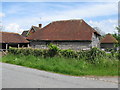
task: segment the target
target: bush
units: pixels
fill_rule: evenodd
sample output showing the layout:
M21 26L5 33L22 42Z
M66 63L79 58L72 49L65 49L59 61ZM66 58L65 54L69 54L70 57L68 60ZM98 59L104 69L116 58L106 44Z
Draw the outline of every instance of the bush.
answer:
M64 50L60 50L56 45L51 44L47 46L50 48L48 49L41 49L25 48L14 48L10 47L9 52L10 53L16 55L18 54L28 56L28 55L32 55L38 57L45 57L43 58L50 57L56 57L54 56L62 57L71 58L75 58L79 60L80 59L87 60L89 62L94 64L102 62L101 61L101 59L106 58L113 58L111 59L118 57L119 59L119 54L115 53L114 51L108 54L106 54L106 52L101 50L97 48L92 48L91 50L85 51L80 50L82 51L76 51L69 49Z
M43 50L39 49L34 49L33 52L34 57L35 56L39 56L44 57L44 53Z
M56 45L53 45L52 43L48 45L48 49L49 47L48 52L49 57L55 57L53 56L58 55L59 49Z
M70 49L66 49L68 50L60 50L60 55L64 57L71 58L77 58L77 56L78 56L76 52Z
M26 55L30 55L35 53L33 51L35 50L31 48L14 48L10 47L9 49L9 53L11 53L15 55L17 54Z
M26 48L14 48L10 47L9 49L9 53L16 55L19 54L29 56L27 55L31 55L43 57L53 57L57 55L58 55L59 51L59 48L55 45L52 44L48 45L49 49L48 50L44 49L40 49Z
M81 50L77 52L78 58L79 59L83 59L81 58L87 59L87 57L88 51L83 51Z
M14 54L14 55L17 54L17 48L14 48L10 47L9 49L9 53Z
M89 51L88 52L86 55L87 55L87 60L94 64L96 63L100 63L101 58L106 57L106 53L103 51L95 47L96 48L93 48Z
M117 56L118 60L120 60L120 50L119 48Z

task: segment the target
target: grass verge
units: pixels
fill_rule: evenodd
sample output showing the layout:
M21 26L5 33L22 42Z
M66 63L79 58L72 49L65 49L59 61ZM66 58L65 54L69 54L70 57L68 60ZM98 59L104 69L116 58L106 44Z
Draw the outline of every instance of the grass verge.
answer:
M30 55L29 56L19 55L18 55L9 54L1 58L0 60L2 62L8 63L12 64L19 65L23 66L37 69L42 70L53 72L64 74L77 76L88 75L105 76L117 76L118 74L118 60L116 59L112 60L108 59L102 59L100 63L96 64L91 64L86 61L87 60L79 59L80 60L75 59L71 59L60 57L47 58L37 57Z

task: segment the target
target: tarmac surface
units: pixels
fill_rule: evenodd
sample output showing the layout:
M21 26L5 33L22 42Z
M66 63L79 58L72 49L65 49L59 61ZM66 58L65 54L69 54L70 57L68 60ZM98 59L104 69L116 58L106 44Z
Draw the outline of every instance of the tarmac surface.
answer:
M2 70L0 67L0 71L2 71L2 88L118 88L118 79L117 75L116 77L103 77L87 76L83 76L79 77L73 76L64 75L48 72L40 70L33 69L20 66L9 64L4 63L0 63L1 66L2 64Z

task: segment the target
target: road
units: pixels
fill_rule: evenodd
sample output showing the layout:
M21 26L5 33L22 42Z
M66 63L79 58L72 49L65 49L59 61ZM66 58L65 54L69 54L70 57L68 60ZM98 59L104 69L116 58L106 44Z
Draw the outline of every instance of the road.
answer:
M28 68L20 66L8 64L2 63L4 64L0 63L0 65L2 64L2 88L118 88L118 84L117 77L102 77L98 78L86 77L79 77L64 75L52 73L44 71Z

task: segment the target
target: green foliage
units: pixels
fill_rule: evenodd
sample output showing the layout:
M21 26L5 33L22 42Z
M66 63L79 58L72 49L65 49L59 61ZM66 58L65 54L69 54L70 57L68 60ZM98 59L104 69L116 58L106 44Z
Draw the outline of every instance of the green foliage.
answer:
M33 52L32 56L33 55L35 56L39 56L43 57L44 53L45 50L38 49L34 49Z
M87 56L88 54L87 59L88 61L95 64L96 63L100 63L100 60L107 55L106 54L104 51L103 51L95 47L96 48L93 48L89 51L88 52Z
M120 32L120 25L117 27L115 28L119 31L117 32Z
M120 35L116 33L114 34L112 34L114 38L117 38L115 39L119 42L117 43L115 43L114 47L120 47Z
M100 63L101 59L104 58L119 58L119 54L116 55L115 53L116 53L113 49L109 50L111 53L111 54L107 56L105 51L103 51L97 48L92 48L91 50L85 51L79 50L81 51L76 51L69 49L64 50L60 50L56 45L51 44L47 46L50 48L48 49L41 49L25 48L12 48L12 46L9 50L9 53L16 55L26 55L24 56L32 55L38 57L45 57L43 58L51 57L60 56L58 57L72 58L79 59L77 60L84 59L88 61L88 62L93 64Z
M48 53L49 57L53 57L58 54L59 50L59 48L57 46L52 44L51 42L48 46L49 50L48 48Z
M90 51L84 51L80 50L82 51L77 51L77 53L78 59L83 59L81 58L86 59L87 59L88 55L88 52Z
M9 49L9 53L11 53L15 55L19 54L24 55L32 55L36 56L49 57L53 57L58 54L59 50L59 48L55 45L52 44L48 45L49 49L48 50L44 49L43 51L43 49L39 49L27 48L14 48L10 47Z
M115 40L119 40L119 37L117 33L111 35L115 38L117 39Z
M23 66L37 69L42 70L54 72L59 73L65 74L78 76L85 75L89 75L106 76L114 76L118 75L118 61L116 58L115 60L107 58L100 59L101 61L100 63L96 63L96 65L89 63L84 59L82 59L82 58L78 60L78 59L69 58L59 57L51 57L53 58L48 57L44 58L45 57L37 57L33 55L26 55L28 56L17 54L19 55L9 54L7 55L2 58L2 62L14 64Z
M120 47L116 55L119 61L120 59Z
M51 50L58 51L59 49L57 46L51 43L48 45L48 48Z
M108 48L104 51L110 52L114 49L112 48Z
M115 44L115 47L119 47L120 49L120 25L115 28L119 31L116 33L112 34L116 39L117 41L118 39L118 43Z
M60 55L64 57L71 58L77 58L77 53L74 51L70 49L66 49L68 50L60 50Z
M9 54L7 55L2 58L2 62L14 64L24 66L38 69L43 70L59 73L71 75L77 75L75 76L84 75L99 75L97 76L106 75L117 75L118 73L118 62L119 62L117 58L119 57L119 54L114 52L115 51L111 50L111 53L107 53L97 48L92 48L91 50L85 51L76 51L69 49L65 50L61 50L56 46L52 44L48 45L49 49L42 49L24 48L10 48L9 50Z
M28 48L24 49L26 48L21 48L17 49L19 48L14 48L10 47L9 49L9 53L11 53L15 55L20 54L27 55L32 54L30 52L32 51Z

